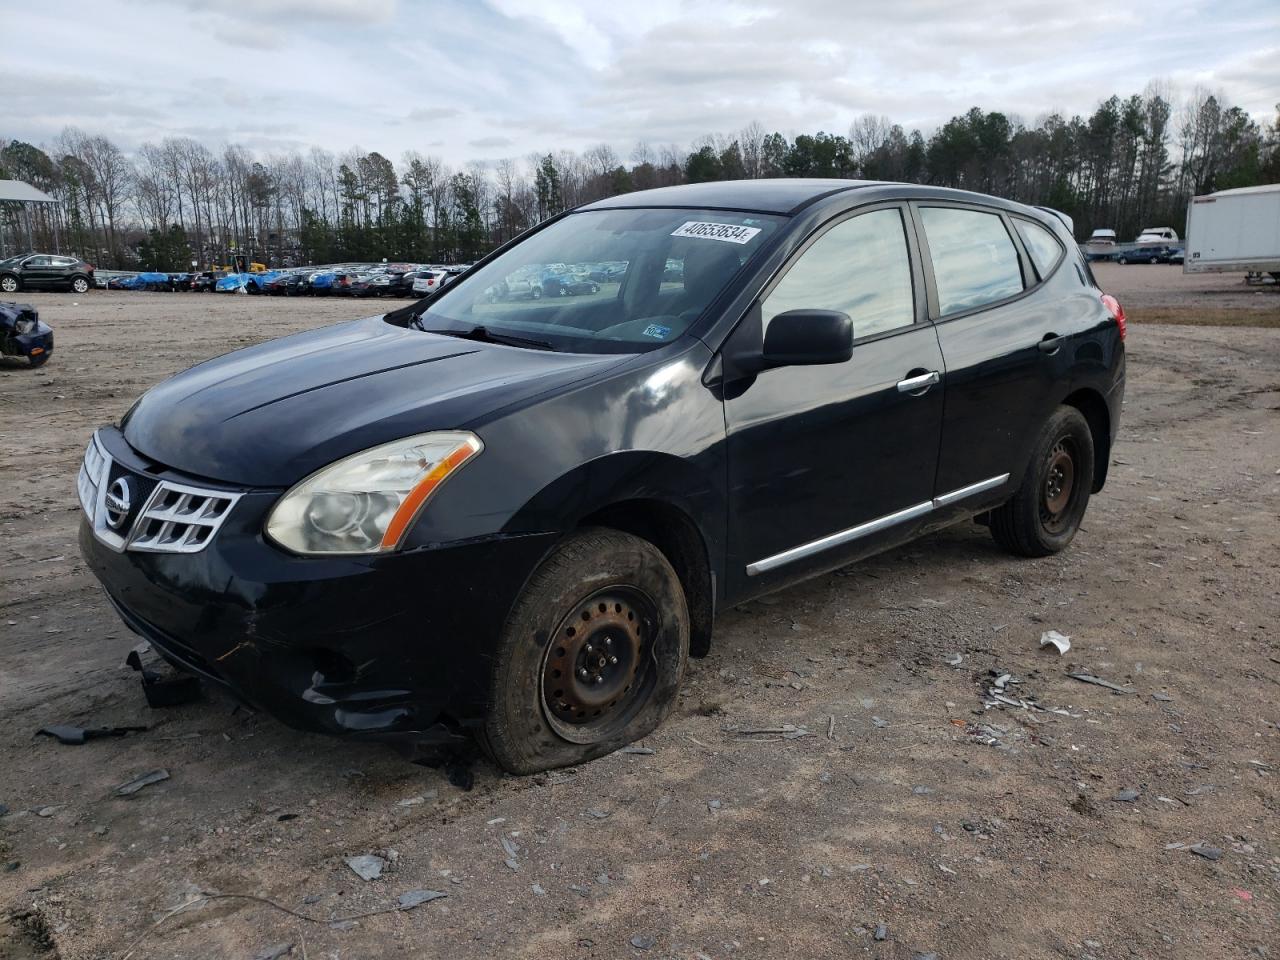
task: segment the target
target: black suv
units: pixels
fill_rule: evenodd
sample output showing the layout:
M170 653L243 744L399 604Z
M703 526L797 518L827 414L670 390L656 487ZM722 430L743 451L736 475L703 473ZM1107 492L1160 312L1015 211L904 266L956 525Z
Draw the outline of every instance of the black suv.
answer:
M94 266L73 257L50 254L27 254L0 261L0 293L10 294L22 290L47 290L64 289L80 294L86 293L94 284Z
M1125 314L1099 289L1060 215L991 197L922 186L833 180L760 180L698 184L609 197L541 224L433 296L389 314L298 334L208 361L149 390L121 421L91 437L79 479L82 552L125 622L172 662L220 683L299 728L420 743L472 734L504 769L524 773L598 757L652 731L674 706L688 656L708 653L717 611L957 522L976 519L1010 552L1035 558L1066 548L1105 477L1123 398ZM617 288L594 296L494 301L493 288L583 261L617 264Z

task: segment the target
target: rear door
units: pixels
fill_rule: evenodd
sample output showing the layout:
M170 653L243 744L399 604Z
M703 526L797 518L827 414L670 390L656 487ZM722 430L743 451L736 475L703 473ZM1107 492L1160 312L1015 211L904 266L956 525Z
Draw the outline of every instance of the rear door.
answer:
M753 593L822 568L830 568L908 537L927 511L933 489L942 419L942 358L935 332L925 313L923 279L915 266L915 239L905 206L891 204L842 218L812 237L761 297L761 337L771 318L784 311L807 308L840 310L851 315L855 340L851 358L843 363L766 370L725 397L729 458L731 591Z
M946 365L946 399L934 497L940 502L930 524L938 524L1017 485L1030 441L1051 410L1057 371L1051 357L1059 352L1063 331L1046 298L1025 297L1024 292L1038 280L1012 219L1002 210L921 200L913 205L921 228L930 304Z

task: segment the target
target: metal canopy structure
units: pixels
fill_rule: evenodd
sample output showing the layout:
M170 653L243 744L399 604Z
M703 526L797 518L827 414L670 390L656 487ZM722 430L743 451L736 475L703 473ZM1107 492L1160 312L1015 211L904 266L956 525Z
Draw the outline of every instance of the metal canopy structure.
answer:
M16 206L22 213L26 224L27 244L28 251L33 248L30 210L28 205L37 204L56 204L61 202L25 182L14 180L0 180L0 209ZM0 230L0 254L8 253L3 248L3 234Z

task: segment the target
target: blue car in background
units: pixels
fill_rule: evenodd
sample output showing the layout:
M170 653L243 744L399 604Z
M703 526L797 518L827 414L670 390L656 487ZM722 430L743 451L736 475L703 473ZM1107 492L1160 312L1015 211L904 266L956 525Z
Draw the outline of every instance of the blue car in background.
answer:
M11 302L0 302L0 356L26 357L31 367L39 367L49 360L53 347L53 332L50 327L39 320L37 310L30 305Z
M1153 264L1174 262L1175 255L1181 263L1182 249L1163 245L1145 245L1120 251L1114 257L1115 261L1120 264L1141 263Z

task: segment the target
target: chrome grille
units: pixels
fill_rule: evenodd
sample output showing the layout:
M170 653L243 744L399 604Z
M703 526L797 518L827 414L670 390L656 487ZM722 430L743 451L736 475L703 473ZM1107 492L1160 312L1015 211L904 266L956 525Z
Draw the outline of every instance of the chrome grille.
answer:
M207 547L242 494L193 486L160 479L124 536L114 531L108 525L104 503L106 483L112 472L112 459L95 434L87 447L77 482L79 499L97 538L115 550L166 553L195 553Z
M178 484L168 481L161 481L136 519L126 549L154 552L194 553L206 546L226 518L239 495Z

